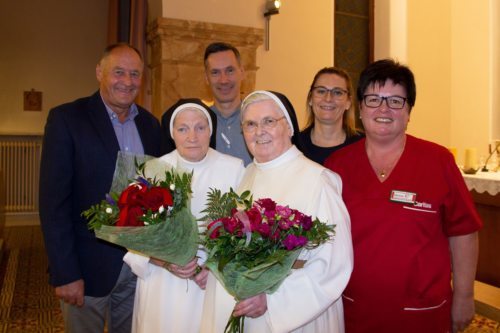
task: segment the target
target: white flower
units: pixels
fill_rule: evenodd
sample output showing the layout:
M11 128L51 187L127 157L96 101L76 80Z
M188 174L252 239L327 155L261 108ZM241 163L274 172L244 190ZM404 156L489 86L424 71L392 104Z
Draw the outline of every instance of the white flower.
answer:
M113 211L111 207L107 207L105 211L107 212L105 213L112 214Z
M144 225L147 225L145 226L149 225L149 223L145 221L144 220Z
M170 187L169 187L171 191L174 191L175 189L175 184L170 184Z
M160 214L164 212L164 210L165 210L163 205L159 207L158 211Z

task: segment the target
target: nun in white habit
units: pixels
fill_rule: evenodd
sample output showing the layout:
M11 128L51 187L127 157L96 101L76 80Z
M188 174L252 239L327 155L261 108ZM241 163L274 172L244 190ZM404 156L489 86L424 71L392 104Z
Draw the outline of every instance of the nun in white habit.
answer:
M146 332L197 333L200 329L204 292L208 271L204 269L196 275L198 267L203 264L202 252L198 250L198 257L183 267L167 263L135 253L129 252L125 255L124 260L138 277L137 282L133 315L132 332ZM159 164L166 164L188 172L193 171L192 185L191 210L196 219L202 216L200 212L204 209L209 188L217 188L224 192L237 187L244 171L242 160L218 152L209 146L212 134L216 133L216 118L212 111L198 99L182 99L166 111L169 119L169 132L176 146L175 150L157 159L148 161L145 168L146 176L151 177L164 175L164 169L157 168ZM148 173L148 170L162 170L156 174Z
M342 293L347 284L353 268L353 257L349 215L341 197L342 183L338 175L305 157L297 146L298 123L292 105L284 95L267 91L255 91L244 99L241 109L241 124L246 144L254 159L246 169L243 179L238 189L239 193L250 189L254 199L270 198L282 205L286 205L329 224L336 225L333 241L325 243L311 251L303 250L295 267L273 294L262 294L237 302L227 293L219 282L210 273L207 284L201 329L203 333L222 333L231 313L236 316L246 315L244 326L245 333L326 332L344 332Z

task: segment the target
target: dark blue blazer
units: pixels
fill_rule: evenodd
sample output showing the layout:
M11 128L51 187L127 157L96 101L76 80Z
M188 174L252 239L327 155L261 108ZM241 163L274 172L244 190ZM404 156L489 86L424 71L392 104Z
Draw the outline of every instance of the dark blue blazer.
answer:
M50 283L54 286L60 286L83 278L86 296L102 297L110 293L118 278L126 250L96 238L93 232L88 229L86 220L81 216L81 212L101 201L110 189L119 145L113 127L99 93L59 106L50 111L45 128L41 159L39 200L40 219L49 261ZM139 113L134 119L146 154L159 157L161 134L159 121L143 108L139 107Z

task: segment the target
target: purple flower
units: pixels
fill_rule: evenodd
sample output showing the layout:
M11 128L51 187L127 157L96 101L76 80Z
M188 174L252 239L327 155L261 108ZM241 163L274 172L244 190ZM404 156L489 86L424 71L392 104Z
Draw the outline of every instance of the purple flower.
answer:
M308 215L302 215L302 217L300 221L301 226L302 224L302 229L304 229L306 231L310 230L312 227L312 218Z
M305 236L298 236L291 234L290 234L283 240L283 244L286 249L290 251L298 247L301 247L307 244L308 240Z
M144 178L139 176L138 178L137 176L137 181L142 184L149 188L151 187L151 183L147 180Z
M115 206L117 205L116 201L112 198L110 194L106 194L105 196L105 200L109 203L108 204Z

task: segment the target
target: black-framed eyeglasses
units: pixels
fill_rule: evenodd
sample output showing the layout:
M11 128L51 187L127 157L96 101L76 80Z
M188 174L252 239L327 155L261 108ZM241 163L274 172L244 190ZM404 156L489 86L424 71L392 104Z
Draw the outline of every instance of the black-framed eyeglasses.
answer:
M385 100L388 107L394 109L402 109L404 106L407 99L403 97L399 96L388 96L384 97L374 94L368 94L363 96L363 100L365 105L368 107L376 108L381 106L384 100Z
M265 117L259 122L254 121L250 120L242 122L241 125L242 130L247 133L254 133L257 129L259 126L264 130L268 130L276 127L278 122L279 121L285 118L285 116L279 118Z
M348 94L348 91L344 89L336 87L331 89L329 89L323 86L317 86L312 88L313 97L324 98L329 94L331 94L332 98L338 99L342 98Z

